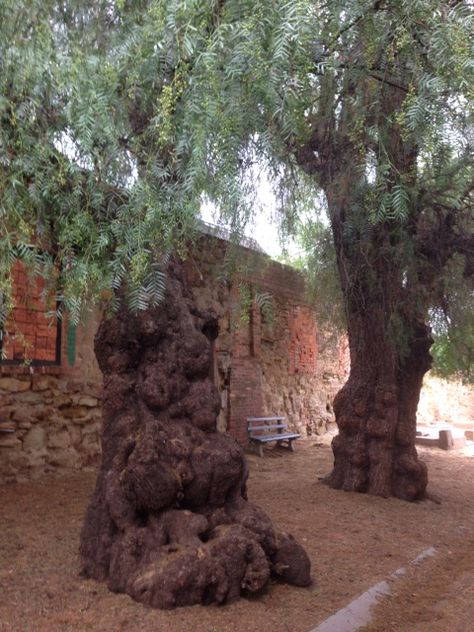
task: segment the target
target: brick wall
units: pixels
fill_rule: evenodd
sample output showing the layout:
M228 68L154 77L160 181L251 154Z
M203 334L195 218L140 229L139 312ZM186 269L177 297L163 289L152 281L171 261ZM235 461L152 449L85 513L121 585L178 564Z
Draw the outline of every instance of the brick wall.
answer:
M259 416L263 414L262 379L260 360L260 313L254 304L245 318L239 318L234 324L231 352L231 370L229 386L229 398L228 425L227 430L242 444L247 443L247 435L246 418L252 416ZM233 287L231 298L235 313L236 304L239 300L238 294Z
M293 304L288 312L289 318L289 332L290 336L289 345L289 372L292 374L296 373L315 374L317 361L317 329L314 314L310 307Z
M58 359L58 337L59 333L55 317L48 316L49 311L55 311L54 298L44 296L45 288L45 281L40 278L32 279L28 276L22 263L16 261L12 269L13 284L13 309L11 315L6 324L2 341L2 349L4 358L9 362L26 362L56 364Z

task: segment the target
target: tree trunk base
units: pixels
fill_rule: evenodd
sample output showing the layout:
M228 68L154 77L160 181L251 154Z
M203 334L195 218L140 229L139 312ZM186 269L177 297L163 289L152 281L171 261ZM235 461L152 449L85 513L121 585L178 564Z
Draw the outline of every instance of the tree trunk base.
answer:
M354 457L354 452L350 439L344 446L344 440L338 435L333 439L332 447L335 458L333 471L320 481L334 489L354 492L367 493L386 498L393 496L408 501L416 501L425 499L428 476L426 464L418 459L416 451L399 451L393 460L388 454L387 459L383 459L371 470L370 466L360 466L354 465L354 460L368 460L365 454ZM390 453L390 449L376 447L372 452L378 451L382 452L386 451Z
M246 500L246 482L248 471L242 449L230 436L216 431L216 419L220 406L217 392L209 377L211 360L209 339L217 336L217 324L211 314L199 314L176 263L169 270L167 299L158 309L134 315L123 310L111 320L102 321L96 339L96 353L104 378L102 466L82 530L80 552L84 576L106 582L113 592L125 592L138 601L157 608L168 608L196 604L221 603L236 599L243 593L259 591L267 584L271 575L298 586L310 585L310 561L303 548L289 535L275 531L270 520L262 510Z
M429 328L422 323L414 323L412 327L412 336L410 340L410 352L396 371L392 362L384 363L385 355L367 354L373 361L373 367L368 363L355 362L348 381L335 398L334 407L339 433L333 440L334 469L324 482L332 488L367 493L384 497L394 496L409 501L425 499L428 480L426 464L419 460L415 446L416 430L416 412L424 375L431 365L430 346L432 342Z

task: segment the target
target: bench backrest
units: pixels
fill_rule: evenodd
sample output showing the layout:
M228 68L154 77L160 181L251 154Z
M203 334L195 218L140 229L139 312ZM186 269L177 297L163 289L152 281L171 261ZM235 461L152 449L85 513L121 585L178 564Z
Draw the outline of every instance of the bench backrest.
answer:
M282 430L287 428L286 417L275 416L271 417L247 417L247 429L251 438L256 430L257 435L262 435L272 430L272 434L276 434L275 431L281 432Z

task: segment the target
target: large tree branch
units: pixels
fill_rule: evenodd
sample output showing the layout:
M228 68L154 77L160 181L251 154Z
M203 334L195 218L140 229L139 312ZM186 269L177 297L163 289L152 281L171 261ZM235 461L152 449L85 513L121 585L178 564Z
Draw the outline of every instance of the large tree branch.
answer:
M468 277L474 276L474 234L465 234L456 232L454 228L449 227L449 220L435 228L423 230L418 233L415 240L415 249L419 261L420 281L425 285L432 285L434 279L438 277L452 257L458 254L465 257L463 276Z

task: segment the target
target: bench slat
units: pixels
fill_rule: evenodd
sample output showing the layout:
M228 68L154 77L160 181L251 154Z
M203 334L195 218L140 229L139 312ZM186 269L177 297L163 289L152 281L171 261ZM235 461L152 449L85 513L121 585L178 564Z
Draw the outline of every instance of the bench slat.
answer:
M287 428L289 426L286 424L271 424L273 425L252 426L248 425L248 430L249 432L253 432L255 430L267 430L283 428Z
M285 421L287 417L278 416L274 416L272 417L249 417L247 418L247 422L251 422L270 421Z
M289 434L269 435L265 435L250 437L250 439L256 441L261 442L278 441L298 438L302 435L295 433L287 433Z

